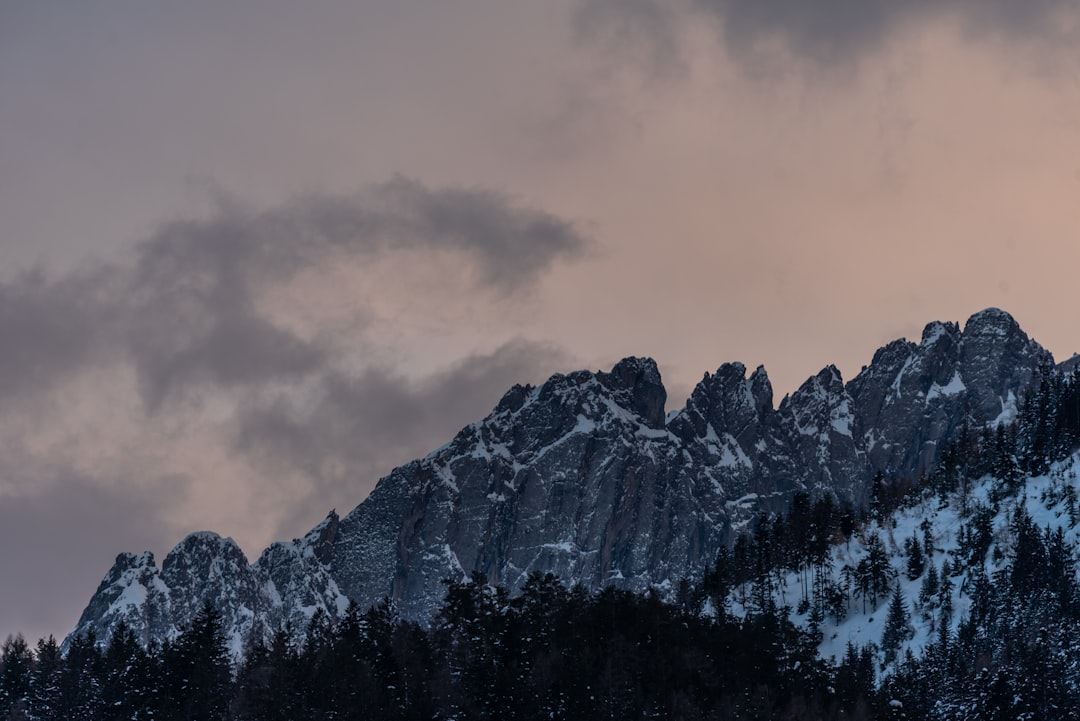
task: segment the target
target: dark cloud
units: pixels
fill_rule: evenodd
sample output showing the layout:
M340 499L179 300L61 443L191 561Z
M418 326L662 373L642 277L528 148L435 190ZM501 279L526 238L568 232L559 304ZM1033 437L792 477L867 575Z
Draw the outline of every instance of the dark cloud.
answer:
M616 29L626 38L648 42L664 57L678 53L680 22L692 16L716 22L727 51L745 66L754 67L779 45L798 59L826 66L847 65L880 48L899 32L915 23L944 19L957 19L964 29L978 36L991 35L1011 40L1032 41L1057 49L1073 47L1080 4L1077 0L1036 0L1027 3L1010 0L759 0L635 0L626 4L611 0L584 0L578 23L579 30Z
M385 260L405 274L399 281L410 299L430 291L408 288L413 263L431 266L459 295L440 301L440 310L463 308L478 297L499 303L530 289L555 262L579 256L589 244L571 223L492 191L454 188L432 189L412 180L398 179L350 197L309 196L257 213L227 200L207 219L170 222L134 248L132 256L58 275L34 270L0 283L0 451L0 631L65 633L55 619L71 623L118 551L171 546L192 512L247 498L272 498L274 518L244 528L265 533L287 512L289 534L311 523L310 508L324 512L328 503L304 492L325 490L346 477L354 481L345 502L359 503L380 471L447 440L455 428L485 413L509 384L530 378L561 356L550 348L518 341L418 380L356 358L356 346L394 344L363 323L372 301L362 287L311 285L345 266L359 271L349 276L361 284ZM310 292L328 294L334 307L344 307L356 336L347 338L282 317L290 303ZM272 456L277 464L256 482L253 467ZM167 474L210 472L190 483ZM215 482L222 485L220 497L206 498Z
M945 18L957 18L968 28L1009 38L1027 40L1062 40L1059 22L1063 13L1075 15L1080 5L1076 0L1040 0L1019 3L1012 0L823 0L802 3L798 0L771 0L767 3L748 0L695 0L695 6L722 19L726 44L737 53L744 55L753 53L757 43L773 38L780 40L796 55L827 64L850 61L878 48L895 33L916 22Z
M490 354L477 354L463 359L447 369L416 382L386 368L371 368L358 375L328 374L322 378L315 402L302 409L293 399L281 398L249 402L238 415L237 448L268 468L291 467L314 483L307 501L297 505L282 527L296 527L299 518L308 522L326 511L327 488L340 490L371 482L394 466L415 458L448 441L454 430L487 415L505 391L514 384L540 380L568 364L568 357L559 347L519 340L503 345Z
M0 286L0 395L26 388L46 388L53 381L111 354L121 353L135 365L146 407L155 411L169 396L206 383L229 388L321 373L330 364L333 347L295 335L258 308L258 297L302 272L343 257L361 263L403 251L448 252L462 256L475 270L476 284L507 296L530 286L558 259L576 257L588 244L571 223L542 211L518 205L505 195L493 191L455 188L431 189L418 182L400 178L350 197L310 196L255 214L227 201L211 219L171 222L137 248L134 264L101 266L54 280L33 272Z
M223 385L250 384L274 378L303 375L324 367L330 350L295 337L258 314L254 294L342 252L359 260L402 251L448 251L462 254L478 268L479 283L508 295L532 284L557 258L578 255L587 244L570 223L542 211L520 207L502 194L483 190L450 188L433 190L414 180L400 178L353 197L310 196L253 216L231 206L213 221L172 223L141 247L135 278L129 340L148 402L154 406L176 386L204 378Z
M6 283L0 283L0 398L10 400L50 385L56 379L100 360L109 350L107 341L113 316L111 310L118 293L115 274L108 268L77 271L61 279L51 279L41 270L23 273Z

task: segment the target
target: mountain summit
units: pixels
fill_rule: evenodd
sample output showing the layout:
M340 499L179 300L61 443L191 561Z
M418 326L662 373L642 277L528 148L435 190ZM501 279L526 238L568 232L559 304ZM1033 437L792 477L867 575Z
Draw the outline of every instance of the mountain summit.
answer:
M870 364L846 384L835 367L828 366L775 406L767 373L760 367L749 374L742 363L726 363L700 381L682 409L665 416L666 391L653 359L627 357L609 371L556 374L539 387L513 386L487 417L462 429L448 444L382 477L368 498L341 519L334 512L302 539L272 545L251 565L234 542L210 533L192 534L168 554L159 572L151 555L121 554L91 599L73 634L94 630L102 641L121 620L145 642L173 637L208 599L222 611L236 654L251 634L269 635L287 626L300 629L317 610L338 619L351 600L365 607L389 596L405 616L424 620L441 604L444 578L463 579L474 573L516 590L531 572L551 572L589 589L612 585L637 591L653 587L672 594L680 579L700 577L719 549L761 512L783 511L798 490L862 506L868 502L873 478L916 479L934 466L941 447L963 427L976 428L1009 421L1041 372L1053 367L1053 359L1002 310L988 308L964 323L928 323L918 344L900 339L876 351Z

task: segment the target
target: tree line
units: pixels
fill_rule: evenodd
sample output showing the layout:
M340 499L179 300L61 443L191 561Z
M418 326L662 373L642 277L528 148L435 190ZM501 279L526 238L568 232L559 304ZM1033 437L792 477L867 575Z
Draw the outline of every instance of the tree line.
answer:
M656 592L638 595L610 588L591 594L549 575L533 574L515 596L479 577L448 583L444 604L428 626L400 618L389 601L365 610L352 605L338 623L317 611L307 629L290 629L251 644L238 662L229 653L219 613L208 603L174 639L143 649L129 627L118 626L103 644L91 634L71 640L65 654L51 636L32 646L17 635L0 646L0 720L281 721L288 719L549 719L658 718L675 719L1057 718L1080 705L1080 595L1077 589L1075 552L1059 530L1038 529L1019 503L1009 526L1010 545L994 544L992 521L1004 501L1020 492L1025 475L1040 474L1080 445L1080 371L1066 376L1046 368L1014 421L973 433L965 424L944 447L934 471L918 481L875 478L869 509L859 512L828 497L795 496L788 514L759 517L752 530L721 551L700 583L683 582L669 604ZM833 577L829 549L850 539L869 517L881 522L901 503L928 494L959 498L965 510L956 553L937 567L928 528L903 542L907 578L922 581L918 599L904 599L879 537L863 538L868 553ZM879 643L851 647L836 667L817 657L818 625L828 614L838 623L855 603L874 608L888 598L886 632ZM919 654L896 655L915 612L934 622L938 637ZM1074 479L1061 479L1050 487L1074 526L1079 516ZM967 501L969 486L987 474L996 479L987 503ZM958 583L971 599L971 611L954 625L951 595ZM788 619L790 605L809 615L809 629L799 630ZM992 545L1003 563L991 574L985 561ZM780 579L794 572L798 588L787 589ZM732 602L743 606L738 616L728 612Z
M118 627L105 645L90 635L73 640L65 656L50 637L32 649L19 637L8 639L0 654L0 719L267 721L294 719L568 719L856 719L873 717L873 687L853 675L843 676L818 658L814 639L790 623L781 608L738 619L726 614L707 616L664 601L656 592L639 595L610 588L594 594L566 586L552 575L533 574L514 597L476 576L466 582L448 582L445 602L427 627L398 617L389 601L365 610L352 606L337 624L316 612L305 634L280 633L268 643L255 642L234 667L217 611L208 603L181 634L161 646L140 647L130 629Z

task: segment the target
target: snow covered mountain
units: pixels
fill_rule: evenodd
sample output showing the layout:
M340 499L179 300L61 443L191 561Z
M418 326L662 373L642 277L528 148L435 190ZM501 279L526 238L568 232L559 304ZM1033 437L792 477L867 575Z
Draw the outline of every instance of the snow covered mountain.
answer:
M253 633L267 636L283 628L306 628L312 615L320 609L336 619L348 607L348 601L327 572L327 536L332 536L339 518L333 513L302 539L271 544L252 565L233 540L207 531L188 534L164 559L160 572L151 553L137 554L121 553L93 596L71 637L93 630L103 642L121 621L133 630L143 644L170 638L193 620L207 599L221 611L231 650L238 656Z
M701 380L682 409L665 415L666 391L652 359L626 358L609 371L556 374L539 387L514 386L488 417L461 430L447 445L384 476L367 499L340 520L334 513L302 539L272 545L251 565L232 541L209 533L192 534L168 554L159 572L151 555L121 554L90 601L73 634L94 630L103 640L121 619L145 642L173 636L208 599L222 611L235 650L254 632L265 636L285 627L301 628L319 608L337 619L351 599L363 607L390 596L407 617L424 619L441 603L444 578L460 579L478 571L494 582L516 589L531 571L551 572L591 589L611 584L637 591L652 587L673 590L681 578L699 578L723 547L759 513L785 511L796 491L866 506L874 479L915 479L933 469L943 445L959 431L1008 421L1052 358L1003 311L991 309L972 315L962 330L954 323L929 323L918 344L899 339L887 345L846 385L835 367L827 367L776 406L766 371L728 362Z
M820 657L841 664L857 650L868 653L886 685L902 672L903 664L919 659L923 666L946 663L957 644L985 645L987 666L1005 665L1011 639L993 638L994 628L1016 623L1028 624L1021 634L1050 636L1046 621L1022 606L1028 603L1046 613L1055 625L1065 617L1055 593L1075 600L1077 585L1076 549L1080 548L1080 508L1077 493L1080 452L1051 464L1047 472L1018 478L1006 489L1001 479L989 473L969 480L968 487L942 494L929 487L894 512L864 524L847 542L833 544L823 558L795 569L775 569L770 588L771 603L791 609L791 621L818 634ZM726 598L727 610L739 617L755 611L755 582L736 583ZM857 580L879 563L885 589L877 593ZM1070 678L1075 682L1080 672L1068 638L1055 641L1067 649L1055 648L1069 664ZM1010 593L1029 588L1023 602L1003 610ZM1017 621L999 618L1006 611L1016 612ZM1039 642L1055 645L1045 637Z

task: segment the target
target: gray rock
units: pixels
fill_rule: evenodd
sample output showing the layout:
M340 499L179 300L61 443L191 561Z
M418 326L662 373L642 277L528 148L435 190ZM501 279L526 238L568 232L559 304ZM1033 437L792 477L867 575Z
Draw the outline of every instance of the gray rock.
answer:
M918 344L899 339L878 350L871 363L846 385L835 367L828 366L774 408L772 387L763 367L748 375L742 363L727 363L697 384L684 408L665 417L666 391L652 359L626 358L609 371L557 374L539 387L513 386L488 417L461 430L447 445L384 476L365 500L341 520L333 513L303 539L270 545L250 567L234 543L213 534L192 534L169 554L159 574L150 556L121 555L91 600L75 632L95 629L103 640L121 619L137 630L143 642L173 636L207 598L222 611L236 650L246 638L287 628L301 631L316 610L338 619L350 600L364 608L388 596L407 617L424 620L441 604L445 579L464 579L477 571L513 590L533 571L551 572L591 590L609 585L640 591L652 587L671 593L680 579L698 577L720 548L760 512L784 511L796 490L865 505L875 473L893 479L917 477L932 468L940 448L964 424L974 428L1007 420L1051 357L1003 311L991 309L973 315L962 330L953 323L929 323Z

